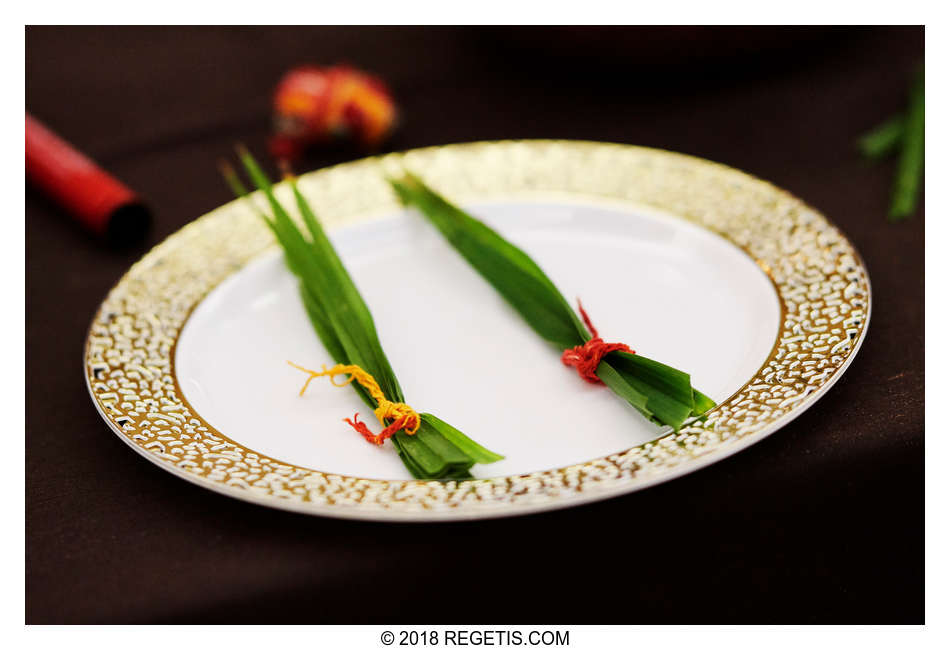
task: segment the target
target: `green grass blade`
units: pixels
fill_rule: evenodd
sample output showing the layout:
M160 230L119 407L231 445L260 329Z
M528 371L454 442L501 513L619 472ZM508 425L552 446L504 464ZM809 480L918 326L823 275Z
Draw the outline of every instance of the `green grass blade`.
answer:
M629 386L647 398L647 409L656 422L668 425L678 430L687 419L691 416L693 403L691 392L687 402L683 402L676 399L653 384L645 380L636 374L625 369L614 366L605 361L601 364L601 368L610 365L623 379Z
M406 451L401 443L398 434L391 438L393 445L396 450L398 455L406 467L412 477L416 479L422 479L433 478L427 475L423 470L411 457Z
M372 342L373 363L378 373L374 375L387 395L393 395L389 399L403 400L403 393L390 363L381 346L372 316L353 280L319 222L309 204L300 192L295 179L291 179L290 184L299 210L306 226L311 235L311 243L317 258L324 261L328 270L347 303L362 322L363 326L367 331Z
M431 217L449 238L461 236L472 237L478 240L484 245L490 245L500 250L507 256L522 270L548 285L549 290L557 291L537 264L521 250L503 238L482 222L472 217L424 184L417 176L407 172L402 179L388 179L404 204L409 205L421 205L432 211Z
M314 255L312 243L307 241L276 198L272 186L263 171L246 151L241 155L241 160L254 183L264 194L273 212L273 223L287 254L292 258L294 267L313 295L321 297L325 312L332 323L340 341L352 363L359 365L373 375L389 399L403 401L401 390L379 341L371 315L355 288L351 291L345 283L339 282L339 274L336 266L343 267L334 250L331 258L320 255Z
M403 203L415 207L435 225L456 249L525 319L539 335L563 349L580 345L591 338L588 331L557 289L538 266L523 252L480 221L469 215L430 189L418 178L408 174L401 180L390 179L391 184ZM645 357L618 352L610 355L599 366L597 374L608 387L650 419L677 429L691 416L703 413L714 405L709 398L693 389L688 374Z
M420 419L440 432L442 436L476 462L486 464L495 462L504 459L504 457L482 446L457 429L433 415L428 413L422 413Z
M306 311L313 327L321 341L336 363L349 364L350 362L334 330L324 314L320 309L315 299L301 282L300 287L300 294ZM364 402L372 409L376 408L376 403L363 386L356 382L352 382L351 385Z
M911 91L910 102L901 152L898 161L892 202L889 214L890 221L899 221L912 215L916 209L923 177L925 129L925 97L923 72L921 72Z
M403 431L399 431L393 437L398 437L400 444L405 451L427 476L438 477L445 474L450 464L435 451L427 446L418 435L408 435Z
M294 181L290 182L297 205L310 236L309 241L277 199L269 179L250 154L242 150L240 157L246 171L266 199L272 213L272 218L251 201L247 189L230 166L222 165L222 173L236 195L246 198L272 231L284 251L287 267L299 278L301 299L315 331L330 355L339 363L356 363L375 377L388 400L404 401L398 382L379 341L372 317L355 284ZM411 475L416 479L471 478L469 470L476 461L432 424L432 420L424 420L414 436L399 431L391 438L393 446ZM479 457L499 457L485 450L453 428L454 437L484 452ZM353 388L372 409L376 407L375 401L362 386L354 383Z
M880 159L898 150L903 139L905 131L906 117L902 115L896 115L860 137L857 142L857 146L862 155L873 160Z
M693 406L693 397L690 376L686 373L667 365L638 354L631 354L623 352L615 352L606 357L606 361L615 368L633 375L656 388L676 401Z
M586 329L558 290L531 258L486 225L466 213L437 194L412 175L408 175L400 180L390 179L391 184L403 203L415 207L435 225L458 251L507 301L543 338L563 348L572 347L583 343L589 335Z
M460 466L467 463L471 463L473 459L450 441L437 429L429 422L423 420L418 431L412 436L424 444L448 464L454 466Z
M700 416L706 413L718 404L713 399L694 389L693 394L694 401L693 414L695 416Z
M701 415L717 405L710 398L692 388L689 375L679 370L643 356L618 352L609 355L600 366L609 365L616 369L631 385L648 398L647 406L658 421L678 429L690 417Z
M306 285L300 283L299 290L305 310L318 336L333 359L338 363L348 364L349 361L341 342L332 328L332 325L320 307L316 298L312 296Z
M597 370L597 375L605 385L639 411L647 418L653 419L653 414L648 407L648 400L647 396L637 390L615 369L606 363L601 363Z

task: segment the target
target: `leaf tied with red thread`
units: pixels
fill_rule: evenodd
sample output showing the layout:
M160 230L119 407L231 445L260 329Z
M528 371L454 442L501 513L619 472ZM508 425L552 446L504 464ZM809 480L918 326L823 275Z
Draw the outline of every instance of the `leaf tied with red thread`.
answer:
M593 325L580 300L578 298L578 308L584 322L593 337L582 345L567 349L562 354L561 360L567 366L574 367L582 378L589 383L598 384L603 383L596 373L598 367L604 357L611 352L622 351L635 355L635 351L623 343L606 343L599 335L597 330Z

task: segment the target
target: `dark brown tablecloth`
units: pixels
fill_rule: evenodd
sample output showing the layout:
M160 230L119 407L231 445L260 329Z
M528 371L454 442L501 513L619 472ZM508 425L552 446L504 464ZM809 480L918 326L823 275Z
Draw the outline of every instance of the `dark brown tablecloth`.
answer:
M239 139L263 154L269 120L269 92L281 72L293 63L347 61L378 71L392 84L406 116L392 148L497 138L548 137L618 141L681 151L735 166L787 188L839 224L866 258L873 286L873 313L868 337L849 371L819 403L774 436L712 467L636 494L574 509L508 520L434 525L353 523L275 511L219 496L174 477L132 453L101 421L86 392L79 363L87 325L104 294L146 249L113 251L91 240L32 190L27 189L26 622L758 622L923 623L924 215L894 226L885 221L894 162L871 167L855 155L854 137L900 108L915 64L923 59L922 28L847 30L597 30L593 32L478 29L27 28L26 47L27 108L148 197L156 216L148 247L229 198L214 164ZM356 154L339 151L311 156L305 169L345 160Z

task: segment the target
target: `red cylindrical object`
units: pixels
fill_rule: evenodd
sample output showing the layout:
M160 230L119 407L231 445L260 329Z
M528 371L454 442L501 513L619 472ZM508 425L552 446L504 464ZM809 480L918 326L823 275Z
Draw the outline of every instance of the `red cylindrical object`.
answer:
M26 118L26 175L29 181L66 209L85 227L95 233L114 239L129 239L143 234L149 222L148 211L135 193L27 113Z

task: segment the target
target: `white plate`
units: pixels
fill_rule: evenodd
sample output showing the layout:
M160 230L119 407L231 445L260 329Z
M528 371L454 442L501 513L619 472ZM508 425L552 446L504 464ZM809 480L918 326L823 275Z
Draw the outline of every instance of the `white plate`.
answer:
M854 249L825 219L788 195L732 169L665 152L606 144L538 141L490 143L433 148L340 166L305 176L301 181L374 315L380 337L410 404L444 419L507 458L491 465L475 465L473 481L412 481L390 445L370 446L341 421L354 413L373 418L353 391L315 381L304 397L297 397L304 375L285 364L287 359L312 368L331 363L303 311L293 278L265 230L243 205L232 203L199 220L152 251L115 288L93 324L87 349L87 376L95 403L122 438L160 465L190 480L227 494L278 507L342 517L421 520L501 516L565 506L626 492L690 471L766 436L803 410L833 383L853 356L866 330L869 307L868 277ZM418 215L398 208L380 174L398 164L408 165L531 254L568 298L580 297L605 340L626 342L641 353L689 372L695 386L720 403L707 420L674 433L649 423L608 389L584 383Z

